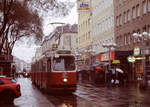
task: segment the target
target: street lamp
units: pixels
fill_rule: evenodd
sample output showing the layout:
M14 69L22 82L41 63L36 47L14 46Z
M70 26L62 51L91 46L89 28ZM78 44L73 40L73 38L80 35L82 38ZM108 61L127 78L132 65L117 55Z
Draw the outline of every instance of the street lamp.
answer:
M143 80L143 84L145 87L146 83L146 77L145 64L145 57L144 59L145 55L145 51L144 53L145 45L144 41L145 41L150 39L150 34L144 31L144 32L140 34L138 33L133 33L133 37L136 38L142 39L141 40L142 44L141 49L142 54L141 52L142 58L142 64L144 77Z
M109 69L111 69L111 48L116 48L117 45L114 43L105 43L107 42L103 43L102 45L104 48L108 48L109 54Z
M106 42L102 44L103 47L108 49L109 53L109 68L108 68L110 71L111 67L111 48L116 48L117 45L114 43L110 43L112 42L106 43ZM107 80L106 73L105 71L105 73L105 84Z
M94 53L95 55L96 50L94 50L91 46L91 48L84 51L84 52L89 54L89 57L90 67L91 69L92 63L92 57Z

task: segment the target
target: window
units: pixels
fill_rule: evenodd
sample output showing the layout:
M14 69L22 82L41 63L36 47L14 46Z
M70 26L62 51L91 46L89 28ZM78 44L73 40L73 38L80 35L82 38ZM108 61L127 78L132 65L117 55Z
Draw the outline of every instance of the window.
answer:
M89 17L88 22L88 24L89 26L91 21Z
M137 16L140 16L140 10L139 3L136 7L137 11L136 9L137 13Z
M127 13L127 21L130 21L130 10L128 10Z
M128 22L127 21L127 16L125 11L124 13L124 23Z
M143 14L146 14L146 1L144 1L143 4Z
M146 26L143 27L143 32L146 32Z
M120 34L120 41L119 39L120 46L123 46L122 37Z
M57 71L66 71L75 70L75 62L74 64L75 60L73 56L61 56L58 58L54 58L53 62L54 60L54 65L53 69Z
M131 37L129 32L128 37L128 44L132 43L131 42Z
M136 17L136 8L134 6L132 9L132 18L135 19Z
M120 13L119 20L119 25L122 25L122 17Z
M147 1L148 5L146 6L148 6L148 10L150 13L150 0Z
M116 39L117 46L119 47L120 46L119 39L120 41L119 35Z
M90 39L90 32L88 32L88 39Z
M116 25L119 26L119 17L117 15L116 20Z
M125 33L124 40L125 45L127 45L127 35Z
M150 33L150 25L148 25L148 33Z

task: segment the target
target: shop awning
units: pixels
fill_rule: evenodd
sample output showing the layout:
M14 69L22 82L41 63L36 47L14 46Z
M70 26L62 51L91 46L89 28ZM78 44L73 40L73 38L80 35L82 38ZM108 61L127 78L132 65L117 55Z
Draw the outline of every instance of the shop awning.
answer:
M97 71L102 71L103 70L102 67L98 66L95 68Z

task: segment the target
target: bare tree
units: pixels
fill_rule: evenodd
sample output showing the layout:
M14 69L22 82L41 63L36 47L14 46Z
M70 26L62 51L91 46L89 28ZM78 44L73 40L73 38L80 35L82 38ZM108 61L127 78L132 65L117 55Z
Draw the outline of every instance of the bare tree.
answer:
M58 0L0 0L0 44L0 53L3 51L7 53L11 54L13 48L16 41L23 37L27 37L34 36L37 41L42 39L43 34L42 29L42 18L41 18L45 13L50 16L55 17L60 17L65 16L69 13L71 9L74 5L75 4L69 1L62 2Z
M37 11L41 14L39 15L45 15L46 12L46 15L54 17L62 17L68 15L73 7L74 7L75 4L69 0L63 1L63 2L60 0L25 0L25 3L29 4L28 5L28 6Z
M6 1L5 0L1 2L1 7L6 7L4 8L0 8L2 13L1 20L1 26L2 26L0 30L0 35L2 42L1 40L0 54L3 50L4 51L7 53L11 54L13 48L16 41L20 39L21 37L28 36L35 36L37 40L40 40L42 37L42 21L37 12L34 12L34 13L28 9L27 5L23 4L22 3L15 0L11 0L9 3L10 0ZM4 11L8 10L7 11L7 12Z

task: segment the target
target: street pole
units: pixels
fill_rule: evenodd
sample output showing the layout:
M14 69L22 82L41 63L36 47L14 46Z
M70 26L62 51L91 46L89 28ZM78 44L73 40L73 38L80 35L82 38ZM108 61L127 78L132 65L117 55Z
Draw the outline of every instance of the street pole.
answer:
M111 44L107 43L103 43L102 45L103 47L108 49L109 58L108 61L109 59L109 64L107 69L106 70L111 70L111 48L115 48L116 46L116 44L114 43ZM107 72L105 71L105 84L107 81ZM110 73L110 72L109 71L109 73Z
M109 51L109 71L111 68L111 47L108 47Z
M108 71L109 70L111 69L111 47L109 46L107 48L108 48L108 54L109 54L109 65L108 65L108 68L106 67L106 71L105 71L105 83L107 83L107 74L109 71ZM106 71L107 71L107 72Z
M146 76L145 65L145 61L144 48L144 36L142 39L142 60L143 72L143 85L145 88L146 84Z
M135 71L134 68L135 70L134 63L134 62L132 62L132 73L133 83L135 80Z

